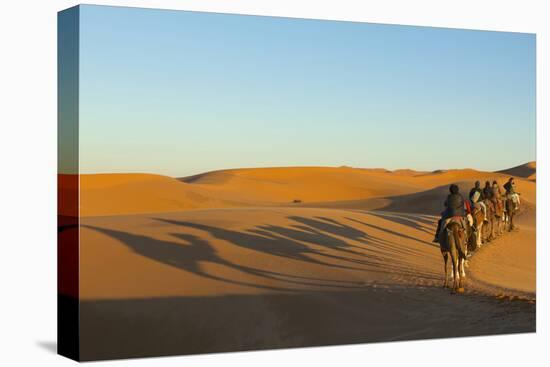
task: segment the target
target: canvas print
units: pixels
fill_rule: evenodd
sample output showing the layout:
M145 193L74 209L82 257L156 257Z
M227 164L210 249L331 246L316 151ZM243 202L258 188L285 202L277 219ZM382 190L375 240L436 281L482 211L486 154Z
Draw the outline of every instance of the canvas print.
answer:
M58 251L58 353L77 360L112 359L535 332L536 276L535 34L518 33L86 5L59 12Z

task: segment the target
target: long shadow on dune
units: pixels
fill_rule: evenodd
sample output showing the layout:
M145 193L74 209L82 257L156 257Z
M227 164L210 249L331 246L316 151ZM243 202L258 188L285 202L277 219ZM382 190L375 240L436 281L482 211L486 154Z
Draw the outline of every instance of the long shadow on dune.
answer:
M213 237L242 248L288 259L334 268L411 276L416 278L439 279L440 275L425 271L419 272L411 266L410 256L425 256L424 252L388 240L370 235L362 230L326 217L309 217L291 216L287 218L296 223L285 227L273 225L260 225L244 231L236 231L204 224L164 218L151 218L154 220L182 227L204 231ZM136 253L163 264L175 267L209 279L240 285L275 291L293 291L297 289L286 287L294 284L335 288L357 288L361 282L324 279L282 272L271 269L262 269L232 262L220 257L213 246L201 236L183 233L167 233L178 241L161 240L148 236L86 225L88 227L117 239ZM199 265L202 261L224 266L252 276L274 281L285 286L266 285L256 280L235 280L206 271ZM351 218L345 218L350 221L433 246L433 244L390 230L359 221ZM407 256L408 260L404 260L402 256Z
M290 227L286 227L271 225L263 225L253 229L249 229L248 232L260 235L278 242L282 239L286 240L288 239L302 243L307 243L317 247L333 250L330 255L323 251L321 252L307 246L310 252L319 256L323 256L328 257L333 260L340 260L349 263L368 266L380 266L387 262L384 257L375 255L376 252L383 254L383 252L375 249L370 249L369 253L364 252L362 247L348 244L347 242L335 237L325 234L310 227L297 225Z
M438 216L444 208L443 203L449 191L449 184L446 184L423 191L400 195L380 198L389 203L384 206L376 209L377 211L396 212L402 213L432 215ZM465 196L474 185L474 181L466 180L455 182L459 187L461 193Z
M368 211L367 213L389 221L407 226L426 233L432 235L434 234L437 223L437 219L433 219L436 217L418 214L416 215L411 214L390 212L376 211Z
M285 288L273 287L233 280L219 277L215 275L207 273L200 268L199 261L205 261L234 268L243 271L244 269L219 257L208 242L192 235L184 234L174 234L180 239L186 242L182 243L160 240L147 236L133 234L126 232L86 225L82 226L89 228L110 236L118 240L138 254L166 265L172 266L206 278L234 284L279 291L285 291L290 290Z
M342 237L351 240L360 244L359 246L350 244L347 242L342 242L348 247L356 249L369 250L368 258L378 258L374 253L380 254L381 256L393 253L414 254L414 250L405 248L386 239L376 237L371 235L366 232L353 227L330 218L318 216L313 218L307 217L291 216L287 218L304 225L295 227L305 231L317 234L328 233L332 235ZM336 248L342 251L347 251L354 254L360 254L365 256L364 252L359 253L355 250L349 250L341 246ZM382 260L387 260L387 258L378 257ZM277 229L277 227L271 229Z
M271 225L261 225L247 231L276 239L274 236L282 236L293 240L294 241L304 242L343 253L342 255L365 257L364 246L354 245L337 237L340 237L359 242L364 245L376 240L365 232L338 222L329 218L320 217L308 218L310 217L289 216L288 219L301 224L286 227ZM336 258L343 260L357 262L362 262L353 258L332 255Z
M425 245L428 245L434 247L439 247L439 245L426 241L421 240L417 238L401 233L385 228L372 224L371 224L364 222L351 218L345 218L349 220L365 226L385 232L392 235L402 237L411 240L416 241Z
M312 245L330 248L338 253L345 253L346 257L334 254L330 255L332 258L368 267L368 272L382 273L396 275L405 275L417 278L423 278L433 280L438 278L433 274L428 274L425 270L421 273L417 271L412 270L410 264L399 259L397 255L408 255L419 256L424 253L410 249L402 248L398 244L370 236L367 236L368 240L361 240L362 246L352 246L363 251L353 250L337 246L333 247L326 243L320 243L319 240L324 240L328 238L329 243L333 241L337 243L347 243L306 226L293 226L297 229L270 225L272 226L261 226L262 230L251 229L251 232L260 234L264 236L276 239L280 236L294 240L306 242Z
M299 261L309 262L309 263L337 268L356 270L363 270L345 265L336 264L319 260L311 256L315 256L330 260L342 260L346 261L357 262L356 260L336 255L332 255L313 249L297 240L283 237L275 233L267 233L267 226L260 226L247 232L233 231L228 229L197 223L185 221L161 218L152 218L152 219L184 227L206 231L215 238L228 242L240 247L265 253L271 255ZM321 234L314 239L309 239L328 248L335 248L337 239ZM340 245L344 246L346 242L339 242ZM299 235L303 236L308 234L304 232Z
M298 223L308 224L289 227L270 225L263 225L252 228L244 232L185 221L161 218L152 219L180 226L204 231L216 238L227 242L239 247L285 258L328 267L363 271L367 270L373 272L405 275L433 280L440 276L427 272L420 273L411 268L410 264L399 259L397 255L404 255L423 256L422 252L404 247L386 240L367 235L367 233L331 219L327 222L323 222L328 218L318 217L324 221L304 217L292 216L288 218ZM357 242L361 245L352 245L342 239L332 236L330 232ZM264 276L277 275L257 268L254 272L259 272ZM284 276L293 276L288 273Z
M287 284L296 284L321 287L340 288L359 288L358 282L344 281L301 276L280 272L254 268L233 263L218 256L215 249L205 240L193 235L180 233L169 234L183 242L178 242L159 240L148 236L132 234L131 233L87 225L83 226L113 237L138 254L160 263L178 268L203 277L232 284L247 286L261 289L277 291L297 291L292 288L271 286L249 282L234 280L203 271L199 262L208 262L224 266L250 275L283 282ZM274 241L280 242L276 238Z
M367 233L342 223L330 218L317 216L313 218L296 216L289 216L288 218L299 223L330 233L347 238L355 240L363 240L369 237Z

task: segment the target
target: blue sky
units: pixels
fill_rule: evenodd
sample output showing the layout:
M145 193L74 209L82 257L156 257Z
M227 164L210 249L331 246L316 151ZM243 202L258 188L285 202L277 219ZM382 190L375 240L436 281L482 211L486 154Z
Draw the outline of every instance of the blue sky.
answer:
M432 169L469 167L488 170L506 168L535 159L535 36L531 34L477 31L389 25L95 6L80 6L80 168L83 173L112 172L144 172L183 176L217 169L274 166L339 166Z

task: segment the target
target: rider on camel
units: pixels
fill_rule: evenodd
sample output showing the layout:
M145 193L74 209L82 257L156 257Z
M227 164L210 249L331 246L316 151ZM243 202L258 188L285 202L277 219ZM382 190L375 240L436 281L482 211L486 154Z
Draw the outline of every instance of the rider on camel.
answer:
M511 177L504 185L504 187L506 191L506 196L512 199L513 202L515 207L515 210L518 210L520 202L519 195L520 194L515 191L515 182L513 177Z
M483 190L484 198L488 200L492 200L494 198L494 194L493 190L489 181L486 181L485 186Z
M464 197L459 193L459 188L456 184L452 184L449 189L450 193L447 197L444 203L446 208L441 214L441 218L438 222L437 228L433 242L439 242L439 235L444 220L450 218L457 216L464 218L466 214Z
M494 180L492 184L493 194L495 198L500 199L502 198L502 191L496 180Z
M485 204L483 200L485 199L485 195L480 186L480 181L476 181L475 183L475 187L470 190L469 197L470 201L474 207L477 203L481 208L482 209L484 216L484 221L486 222L488 221L487 216L487 209Z
M501 189L496 180L494 180L492 184L493 200L494 203L497 208L502 209L502 193Z

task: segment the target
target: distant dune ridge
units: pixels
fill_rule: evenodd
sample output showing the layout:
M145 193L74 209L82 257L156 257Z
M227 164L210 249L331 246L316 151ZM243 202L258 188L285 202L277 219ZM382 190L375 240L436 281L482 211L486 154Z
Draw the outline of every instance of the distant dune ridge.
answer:
M534 181L536 172L535 161L523 165L494 173L467 169L420 172L409 170L390 171L382 169L368 169L344 167L291 167L238 169L215 171L178 179L154 174L84 174L80 176L80 216L86 216L130 214L216 208L284 205L294 203L305 206L334 207L352 207L358 209L391 209L432 214L439 211L439 203L446 194L446 185L458 182L463 192L468 190L473 181L498 179L502 185L508 175L518 176L518 185L523 186L522 179ZM61 183L60 190L74 190L74 187L64 187Z
M497 172L501 173L528 179L534 181L536 178L536 162L532 161L515 167L499 171Z

